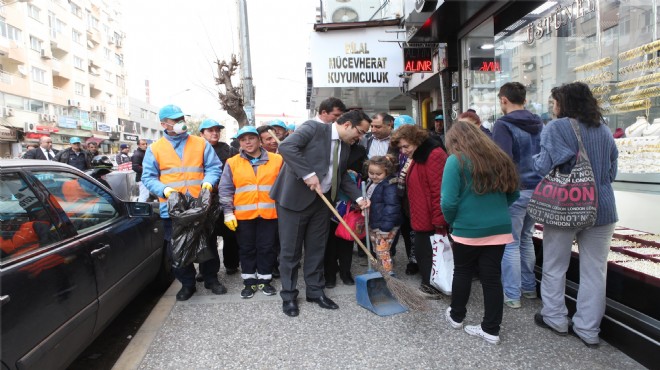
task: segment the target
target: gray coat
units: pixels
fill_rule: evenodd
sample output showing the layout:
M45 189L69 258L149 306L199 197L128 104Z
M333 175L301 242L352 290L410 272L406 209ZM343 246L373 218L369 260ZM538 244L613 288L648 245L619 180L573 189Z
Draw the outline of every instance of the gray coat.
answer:
M302 125L292 134L287 137L279 146L279 153L283 157L285 164L282 168L279 175L270 192L270 197L283 207L295 211L302 211L312 203L317 195L304 183L303 177L311 173L315 172L321 183L328 174L328 169L330 165L331 135L332 125L309 120ZM360 191L356 188L355 184L347 173L347 162L351 146L341 141L341 147L338 172L341 176L340 189L354 199L361 197Z

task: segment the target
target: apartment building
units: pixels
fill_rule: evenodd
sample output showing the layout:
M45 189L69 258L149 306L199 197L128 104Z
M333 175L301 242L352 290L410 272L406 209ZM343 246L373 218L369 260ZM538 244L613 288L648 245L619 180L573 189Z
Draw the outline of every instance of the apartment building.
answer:
M3 0L0 4L0 157L15 157L24 151L26 143L37 142L42 135L51 135L55 148L67 148L70 137L79 136L84 142L95 141L100 142L102 152L107 153L115 152L121 142L127 142L119 130L121 120L130 121L123 48L125 35L121 26L121 8L118 0Z

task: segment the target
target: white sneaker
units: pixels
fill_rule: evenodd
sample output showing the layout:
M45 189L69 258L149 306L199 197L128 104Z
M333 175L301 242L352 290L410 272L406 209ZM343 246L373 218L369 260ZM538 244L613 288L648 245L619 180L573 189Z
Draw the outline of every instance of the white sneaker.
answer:
M451 307L448 307L445 313L445 318L447 322L453 329L457 329L458 330L462 328L463 328L463 322L458 323L453 320L450 315Z
M487 333L482 330L481 325L475 325L473 326L469 325L464 327L464 331L470 335L480 337L486 341L491 344L499 344L500 340L499 336L491 335Z

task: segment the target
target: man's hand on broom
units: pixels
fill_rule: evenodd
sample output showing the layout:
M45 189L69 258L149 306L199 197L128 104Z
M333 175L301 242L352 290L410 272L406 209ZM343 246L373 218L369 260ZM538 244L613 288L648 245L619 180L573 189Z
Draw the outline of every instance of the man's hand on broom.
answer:
M309 187L311 191L316 191L316 187L320 189L320 183L318 178L316 175L312 175L312 176L304 180L305 184Z

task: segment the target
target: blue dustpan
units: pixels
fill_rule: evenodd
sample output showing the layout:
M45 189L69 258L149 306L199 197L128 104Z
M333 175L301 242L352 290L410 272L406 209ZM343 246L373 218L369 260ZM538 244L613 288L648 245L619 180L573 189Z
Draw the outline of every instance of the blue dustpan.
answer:
M386 282L380 273L376 271L361 275L355 277L356 285L356 299L358 304L380 316L387 316L396 314L406 312L407 308L400 304L387 288Z
M356 276L356 299L358 304L380 316L387 316L396 314L406 312L407 308L400 304L396 298L391 293L388 288L385 280L379 271L373 271L371 267L371 256L368 255L369 266L367 274ZM369 220L367 211L365 217L365 222L367 249L371 251L368 226ZM363 181L362 186L363 197L366 199L366 194L364 182Z

